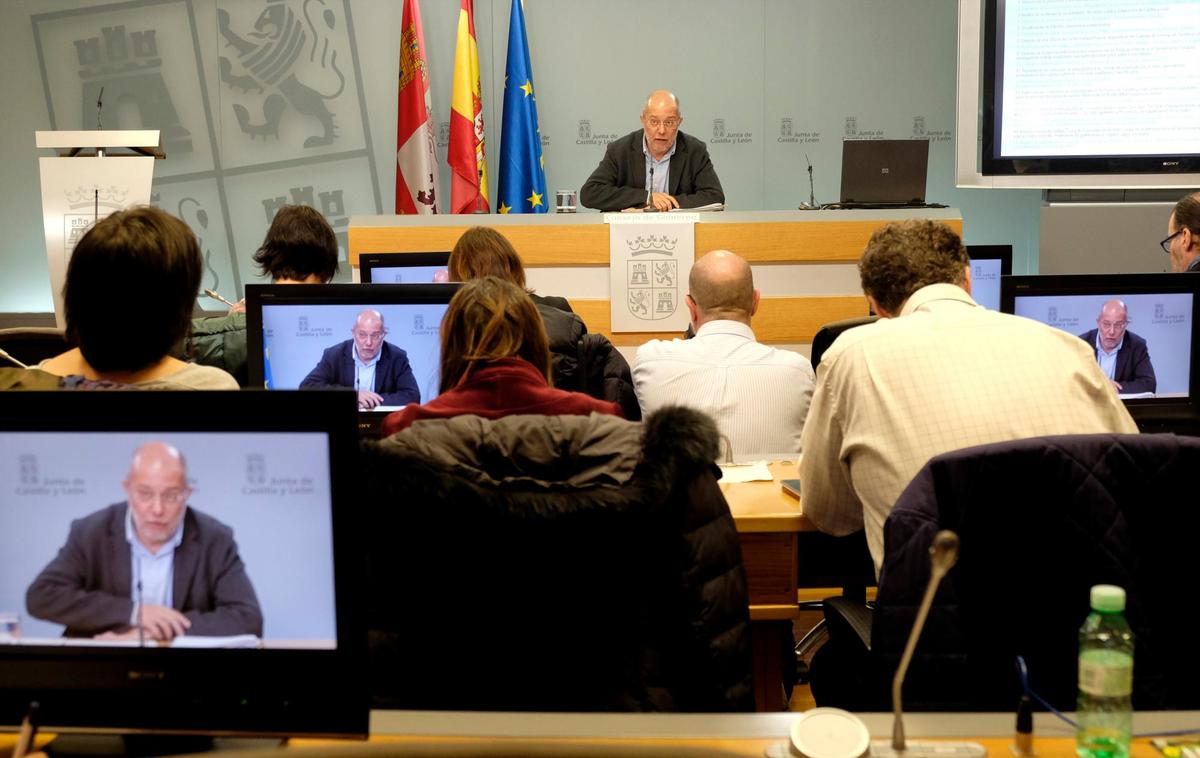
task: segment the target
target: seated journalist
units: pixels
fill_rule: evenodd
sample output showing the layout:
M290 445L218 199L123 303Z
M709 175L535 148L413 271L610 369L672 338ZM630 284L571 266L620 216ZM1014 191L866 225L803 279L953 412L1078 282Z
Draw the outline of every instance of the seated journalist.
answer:
M187 505L191 494L184 457L172 445L152 441L137 448L123 485L128 499L72 522L66 543L27 589L26 604L30 616L65 625L65 636L122 639L170 640L183 635L216 636L247 634L262 636L263 620L257 598L238 553L231 528Z
M63 294L67 338L75 347L34 367L53 375L157 389L239 389L236 379L222 369L183 362L171 354L187 334L201 279L203 260L195 235L184 222L156 208L145 205L114 213L98 221L77 243L68 265ZM139 305L133 325L115 315L120 293L136 293Z
M448 260L448 274L452 281L467 281L490 275L506 280L525 290L533 300L546 329L552 361L551 372L554 386L560 389L583 392L599 399L619 403L626 419L639 420L641 416L627 361L604 335L589 333L583 320L573 312L566 298L539 296L527 288L525 271L519 256L507 238L497 230L477 225L468 229L456 243Z
M278 209L260 247L252 257L264 276L269 277L272 284L326 284L338 273L338 246L335 234L325 218L312 207L300 205L285 205ZM246 319L243 299L231 307L228 315L193 319L187 341L175 355L204 365L220 367L232 374L241 386L248 386Z
M883 525L896 499L924 464L936 454L987 443L1056 434L1137 433L1137 427L1086 345L1078 337L1029 319L984 309L971 298L970 261L958 235L944 224L925 219L887 224L872 235L858 265L866 298L881 320L843 332L823 356L803 436L800 469L805 515L823 532L842 536L864 528L877 574L883 559Z
M382 315L378 310L368 309L358 313L351 330L352 338L326 349L317 365L299 384L299 389L319 389L339 387L352 388L358 392L358 408L369 410L381 405L403 405L420 402L419 388L404 350L386 341L387 329Z
M1131 394L1156 392L1156 377L1145 339L1127 329L1129 322L1127 306L1120 299L1111 299L1103 304L1096 321L1097 327L1078 336L1093 349L1098 363L1118 393Z
M584 206L604 211L648 208L659 212L679 208L694 208L724 201L725 196L704 142L678 130L683 121L678 98L668 90L657 90L648 96L641 116L642 128L609 144L601 161L581 189L580 201Z
M1200 192L1194 192L1179 200L1169 218L1168 224L1167 237L1160 242L1160 246L1169 255L1172 271L1178 273L1200 273Z
M440 327L440 396L422 405L411 405L385 418L382 433L389 435L402 430L421 420L473 415L491 419L520 414L553 415L586 415L597 413L621 416L621 406L580 393L560 390L551 386L550 354L543 320L526 291L497 277L490 276L466 282L452 299Z

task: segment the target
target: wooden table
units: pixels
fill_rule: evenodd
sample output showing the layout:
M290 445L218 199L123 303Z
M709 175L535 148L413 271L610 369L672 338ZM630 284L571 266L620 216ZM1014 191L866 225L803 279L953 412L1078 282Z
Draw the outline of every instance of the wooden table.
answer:
M783 492L779 480L797 477L797 461L776 461L768 465L774 480L720 485L733 515L739 535L749 590L756 706L759 711L786 710L782 678L783 658L792 637L790 622L798 615L798 541L800 532L816 530L814 526L803 516L799 500Z

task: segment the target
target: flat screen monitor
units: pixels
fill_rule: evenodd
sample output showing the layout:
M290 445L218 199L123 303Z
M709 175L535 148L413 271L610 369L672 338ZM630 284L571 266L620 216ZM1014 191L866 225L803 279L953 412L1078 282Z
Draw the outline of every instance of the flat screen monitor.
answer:
M1011 276L1003 278L1001 287L1002 311L1033 319L1078 336L1090 344L1100 360L1101 353L1116 354L1112 361L1114 381L1122 385L1119 393L1140 425L1162 419L1191 419L1196 417L1197 374L1193 370L1194 357L1200 348L1197 307L1200 294L1200 277L1175 274Z
M991 310L1000 310L1000 287L1001 277L1012 275L1012 245L971 245L966 247L971 263L972 297L979 304Z
M95 392L0 392L0 518L0 617L0 725L19 725L31 701L39 702L41 725L55 732L169 732L217 735L364 735L369 705L360 679L365 653L359 513L348 490L356 447L354 398L349 391L302 398L295 392Z
M371 434L377 432L385 416L411 402L425 403L439 394L440 323L459 284L307 285L251 285L246 288L249 382L254 388L315 390L342 387L378 394L378 404L360 410L360 432ZM373 313L382 318L382 328L359 329L361 316ZM374 347L372 372L365 372L358 359Z
M1194 29L1200 21L1200 7L1193 3L1100 2L1087 4L1086 12L1071 0L985 0L984 45L982 171L983 175L1047 175L1159 174L1164 185L1180 181L1175 175L1200 170L1200 133L1194 67L1200 45L1192 34L1171 44L1166 41L1174 29ZM1087 186L1102 183L1083 179L1073 186Z
M422 284L435 283L444 283L449 281L447 269L450 252L413 252L365 253L360 256L359 264L362 283Z

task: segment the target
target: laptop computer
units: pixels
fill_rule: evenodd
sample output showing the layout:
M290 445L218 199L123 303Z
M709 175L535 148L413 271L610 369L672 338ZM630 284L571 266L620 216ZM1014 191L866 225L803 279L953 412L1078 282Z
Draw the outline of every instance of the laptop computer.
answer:
M840 201L841 207L925 206L929 140L863 140L851 139L843 141L842 170Z

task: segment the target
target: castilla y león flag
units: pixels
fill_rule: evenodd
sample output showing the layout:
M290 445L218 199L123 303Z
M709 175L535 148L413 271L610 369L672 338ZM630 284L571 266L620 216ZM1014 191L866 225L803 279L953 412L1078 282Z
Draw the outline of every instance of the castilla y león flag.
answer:
M403 9L399 64L399 75L396 189L395 210L397 214L434 214L439 212L439 198L440 192L435 154L435 139L431 111L430 88L423 33L417 0L405 0Z
M473 0L462 0L457 31L457 40L452 95L448 157L452 180L450 213L469 213L477 211L489 212L488 187L478 54L473 17Z

